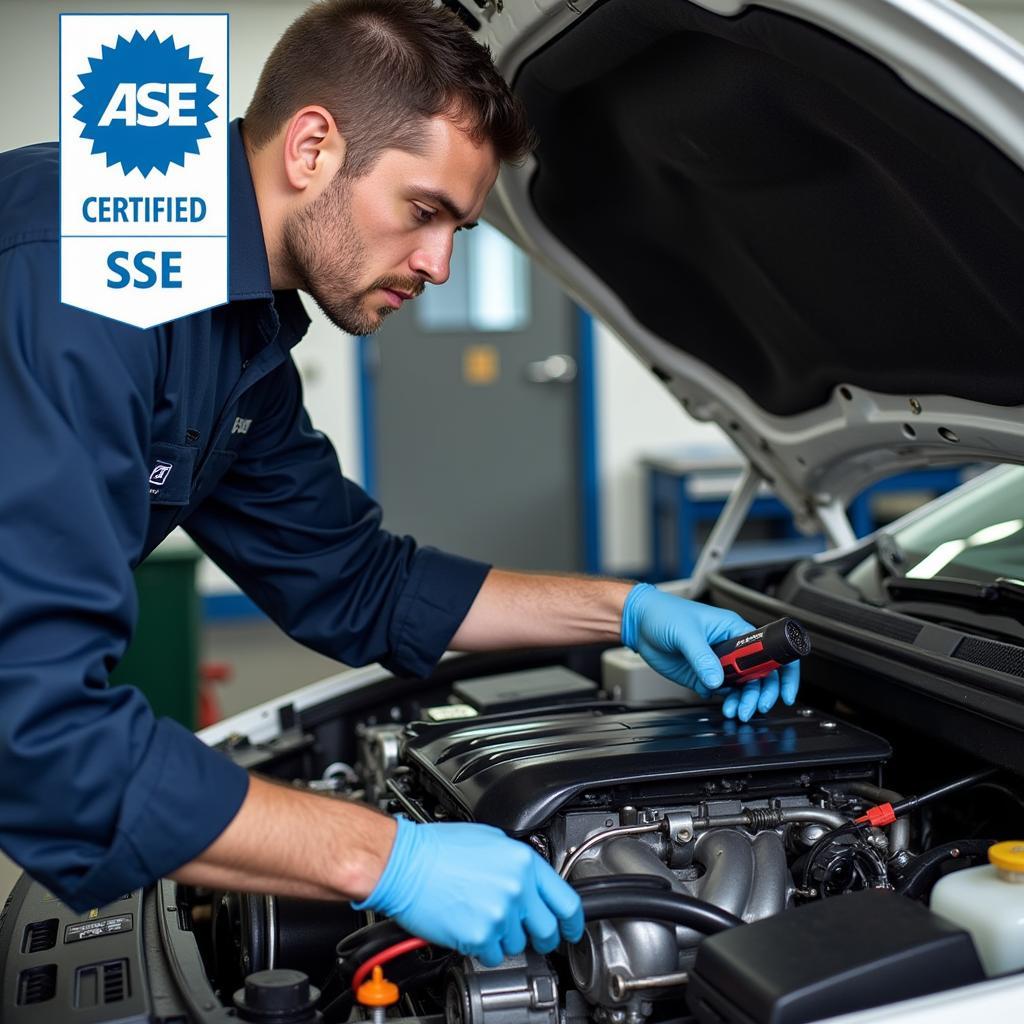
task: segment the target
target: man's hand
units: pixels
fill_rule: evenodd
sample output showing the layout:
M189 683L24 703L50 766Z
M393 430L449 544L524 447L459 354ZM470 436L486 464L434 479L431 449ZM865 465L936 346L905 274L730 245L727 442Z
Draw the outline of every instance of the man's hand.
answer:
M563 937L575 943L583 933L583 915L579 897L534 850L487 825L453 823L417 824L398 818L398 829L387 865L372 894L355 909L369 908L389 915L410 933L479 959L487 966L498 966L506 956L522 954L528 941L540 953L552 952Z
M797 661L768 676L733 689L720 689L725 673L709 645L755 628L737 614L663 593L650 585L595 578L531 575L492 569L450 646L454 650L477 651L526 646L578 644L617 640L641 654L656 671L708 698L714 690L724 698L723 713L747 722L756 711L767 712L781 695L785 704L794 704L799 684L799 667Z
M628 594L622 611L622 642L639 654L660 674L706 697L721 686L725 672L709 645L754 629L753 625L735 613L667 594L648 584L638 584ZM799 664L794 662L767 676L724 691L723 714L747 721L758 711L765 713L773 707L781 693L784 703L791 706L795 701L799 685Z

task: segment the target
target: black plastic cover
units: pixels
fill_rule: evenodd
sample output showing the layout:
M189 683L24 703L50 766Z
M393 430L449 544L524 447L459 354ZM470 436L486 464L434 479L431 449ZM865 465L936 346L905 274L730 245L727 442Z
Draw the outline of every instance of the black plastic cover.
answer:
M554 666L456 682L453 686L453 694L480 713L489 714L537 707L541 705L593 699L597 696L598 685L590 680L561 666Z
M80 913L69 908L26 874L21 874L0 915L0 1024L63 1024L72 1020L79 1024L103 1024L114 1020L121 1024L149 1024L155 1013L143 945L144 893L137 889L110 904ZM39 939L40 925L44 925L45 941Z
M866 890L845 896L829 899L706 938L699 947L687 992L688 1003L699 1024L801 1024L983 981L985 977L969 934L915 902L888 891Z
M425 789L474 820L494 825L512 834L523 834L541 827L552 815L566 806L608 806L637 801L682 800L797 791L811 783L832 778L840 767L844 778L868 778L892 752L887 742L875 735L804 709L805 715L787 708L747 724L723 718L719 709L676 705L648 707L597 702L531 713L497 715L444 723L412 723L406 730L404 761L416 770Z

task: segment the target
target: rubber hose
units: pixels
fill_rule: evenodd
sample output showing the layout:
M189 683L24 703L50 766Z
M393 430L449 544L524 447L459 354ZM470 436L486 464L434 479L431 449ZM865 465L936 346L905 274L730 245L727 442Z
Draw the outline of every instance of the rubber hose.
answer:
M584 915L587 921L628 918L670 923L694 929L708 936L743 923L741 919L705 901L671 891L659 892L649 888L639 889L635 888L612 891L580 892Z
M966 840L944 844L922 853L910 866L903 876L901 883L894 889L897 893L912 899L920 896L935 882L935 876L944 862L954 858L953 851L958 851L955 858L962 861L962 867L970 866L973 860L984 856L996 840Z
M450 966L450 957L447 956L422 967L403 968L398 959L388 963L388 979L404 991L416 990L439 982L447 972ZM340 994L328 1001L322 997L318 1009L325 1022L340 1021L348 1021L355 1001L355 995L350 984Z
M338 942L335 949L336 957L335 966L321 986L321 1007L339 1008L348 995L349 983L359 965L372 956L409 937L408 933L392 920L386 919L363 927L353 932ZM340 988L341 995L334 997L334 991Z
M658 875L638 874L617 874L615 875L595 875L573 880L572 885L581 895L587 892L647 889L654 891L671 891L671 884L669 880Z
M613 884L632 877L627 875L590 880L591 884L579 886L585 921L628 918L665 922L691 928L704 934L713 934L743 923L741 919L705 901L660 888L661 879L651 876L642 876L642 882L633 881L629 886ZM385 921L360 930L361 945L345 954L347 964L357 965L396 942L410 936L393 921ZM344 945L339 942L339 954Z
M949 794L967 788L990 778L999 773L1000 769L996 768L986 768L911 798L914 802L914 807L931 802Z
M359 929L340 941L336 947L336 956L340 959L350 960L356 953L363 960L409 937L408 933L393 920L387 919Z
M369 940L349 954L344 972L339 969L331 980L333 988L330 992L325 985L321 995L319 1009L325 1020L347 1020L354 1001L354 994L351 988L351 980L357 969L371 957L400 941L411 937L406 931L399 929L397 941L391 934L383 946L375 939ZM389 962L388 967L388 978L403 989L418 988L438 981L447 969L453 952L444 951L441 955L428 962L420 960L408 963L409 952ZM338 981L341 987L337 995L333 993L338 987ZM375 928L389 922L380 922Z

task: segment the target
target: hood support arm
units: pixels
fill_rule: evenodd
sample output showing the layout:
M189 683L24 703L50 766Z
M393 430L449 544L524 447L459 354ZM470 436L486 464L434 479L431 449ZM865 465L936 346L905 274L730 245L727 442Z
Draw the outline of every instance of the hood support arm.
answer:
M815 512L830 545L834 548L842 547L853 544L856 540L850 521L842 502L838 499L833 498L829 503L818 506Z
M700 553L690 579L666 585L665 589L675 592L692 599L697 597L703 589L709 574L718 570L748 515L752 504L763 481L761 474L752 466L747 464L738 480Z
M738 480L700 553L692 574L688 579L675 581L662 585L663 590L693 599L697 598L703 590L709 575L719 569L732 546L741 527L746 520L764 478L756 468L748 464ZM837 498L826 504L818 507L815 512L831 547L840 547L853 543L856 539L842 503Z

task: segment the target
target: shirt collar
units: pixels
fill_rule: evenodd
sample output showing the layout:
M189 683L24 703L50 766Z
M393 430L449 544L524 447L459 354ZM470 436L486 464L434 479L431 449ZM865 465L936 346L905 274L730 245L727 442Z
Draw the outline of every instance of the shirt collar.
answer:
M236 119L229 124L230 200L229 227L229 252L230 256L229 297L231 301L258 298L273 299L265 244L253 181L241 133L241 119Z
M229 276L229 301L264 299L273 303L277 312L290 329L287 344L294 345L304 333L310 321L295 290L272 292L266 248L252 176L241 132L242 119L235 119L229 126L230 195L229 232L230 271Z

